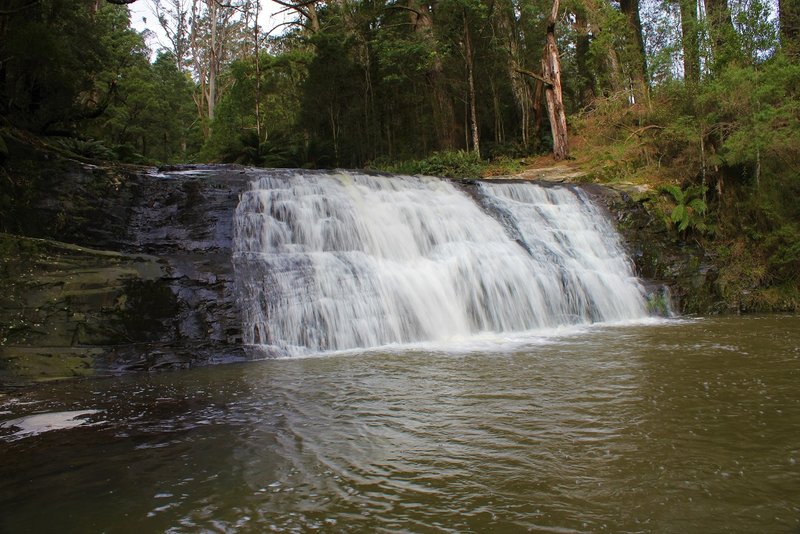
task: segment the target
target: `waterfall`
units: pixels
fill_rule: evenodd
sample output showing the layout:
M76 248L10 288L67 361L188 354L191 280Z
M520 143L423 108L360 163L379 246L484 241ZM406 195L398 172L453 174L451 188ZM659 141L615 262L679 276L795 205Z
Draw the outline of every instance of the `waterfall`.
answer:
M446 180L431 177L370 175L351 172L266 171L242 197L236 212L234 264L243 312L245 343L268 346L283 354L290 354L456 339L487 332L520 332L561 325L624 320L647 316L643 290L630 267L613 228L582 192L564 187L546 188L529 183L499 184L479 183L472 196Z

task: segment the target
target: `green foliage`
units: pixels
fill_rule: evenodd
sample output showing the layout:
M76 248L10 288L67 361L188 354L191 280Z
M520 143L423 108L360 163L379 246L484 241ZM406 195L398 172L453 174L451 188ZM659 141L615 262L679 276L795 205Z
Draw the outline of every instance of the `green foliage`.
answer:
M752 168L759 163L776 163L794 160L800 153L800 64L790 62L781 56L757 68L732 67L721 73L717 80L710 84L702 96L710 110L709 117L719 125L719 150L722 164L731 167L742 166Z
M731 5L735 10L733 17L733 22L739 35L741 35L741 55L753 64L761 63L764 57L768 57L774 53L776 47L778 30L775 17L772 17L769 3L763 0L750 0L740 3L735 2Z
M143 38L129 27L129 15L125 7L89 0L41 0L20 8L21 2L12 2L10 15L1 15L4 39L0 40L0 57L4 57L3 76L0 80L0 115L6 116L13 125L36 132L49 132L71 137L72 141L60 141L62 148L82 156L138 162L186 160L190 146L197 144L191 132L195 113L191 95L195 84L176 68L174 57L162 53L153 65ZM97 141L80 141L76 139L92 139Z
M573 122L588 140L583 156L592 175L600 181L611 182L638 176L647 177L659 193L649 203L682 238L690 237L712 252L718 272L717 289L733 310L796 310L800 267L800 205L795 200L800 193L797 163L800 159L800 63L779 53L773 18L767 16L763 1L733 3L733 25L739 37L714 41L728 31L713 32L708 18L700 30L705 40L701 48L704 70L696 83L687 83L667 72L651 92L652 107L634 108L613 97L597 101L594 107Z
M669 291L665 288L660 288L659 290L651 292L647 296L647 304L648 312L652 315L656 315L664 317L669 317L671 314L671 308Z
M7 116L14 124L37 132L61 129L70 126L73 121L101 112L115 93L117 79L103 74L107 67L114 64L118 58L114 56L115 34L128 26L127 9L116 6L104 6L95 15L92 0L40 0L23 9L11 9L8 16L3 16L4 37L0 41L0 55L3 59L3 76L0 82L0 114Z
M784 225L768 237L766 245L770 255L768 260L768 264L771 271L777 279L795 282L800 278L800 229L797 224L789 223Z
M704 199L707 187L694 185L688 187L684 190L674 185L661 185L661 191L670 195L674 201L675 205L672 209L669 218L672 223L680 233L686 233L690 228L704 234L708 229L704 217L707 211L707 206Z
M487 164L483 164L482 176L505 176L514 175L520 173L524 170L523 161L517 158L513 158L504 154L493 159Z
M89 139L85 139L62 137L53 139L51 143L54 147L75 155L90 159L111 160L115 160L116 156L115 152L108 148L100 141Z
M422 160L411 160L395 163L378 160L372 163L372 168L387 172L406 174L414 174L466 179L477 178L481 175L482 163L479 156L475 152L459 151L437 152Z
M301 109L300 95L295 85L305 76L306 64L309 56L302 52L290 52L277 57L262 53L257 70L254 57L233 62L223 82L230 86L218 104L216 117L211 126L211 135L204 145L200 154L201 159L208 161L232 162L273 167L301 166L308 162L303 157L306 151L313 144L304 142L303 136L296 123ZM258 119L255 112L257 104L259 113Z
M196 114L192 99L193 83L186 75L178 70L174 56L169 53L160 53L155 62L151 64L142 50L143 44L141 37L133 33L128 41L127 55L128 60L120 70L117 97L113 100L104 114L85 123L84 131L99 138L104 137L109 145L116 146L115 151L121 160L136 163L156 161L164 163L186 161L197 148L200 133L196 123Z

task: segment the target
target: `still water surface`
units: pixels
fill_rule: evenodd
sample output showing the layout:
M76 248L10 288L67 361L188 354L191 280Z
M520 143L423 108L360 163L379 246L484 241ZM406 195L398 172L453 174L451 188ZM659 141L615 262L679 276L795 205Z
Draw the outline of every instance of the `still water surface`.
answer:
M0 394L0 423L34 414L96 410L90 413L60 415L64 428L36 434L21 421L0 428L0 532L261 532L265 531L382 532L799 532L800 513L800 316L713 318L628 326L603 326L498 344L496 339L456 351L412 349L257 362L145 376L65 382Z

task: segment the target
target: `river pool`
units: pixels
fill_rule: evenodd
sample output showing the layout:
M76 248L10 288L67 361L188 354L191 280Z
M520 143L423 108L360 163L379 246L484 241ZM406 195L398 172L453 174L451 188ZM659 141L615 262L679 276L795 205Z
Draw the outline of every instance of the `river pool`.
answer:
M226 365L176 372L55 382L0 393L0 532L522 532L799 532L800 511L800 316L705 318L586 327L504 339L488 336L446 348L424 346Z

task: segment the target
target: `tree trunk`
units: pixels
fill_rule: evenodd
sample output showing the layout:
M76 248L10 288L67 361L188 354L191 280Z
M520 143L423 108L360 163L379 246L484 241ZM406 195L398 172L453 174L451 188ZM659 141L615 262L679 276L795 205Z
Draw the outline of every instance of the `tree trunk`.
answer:
M713 55L715 70L719 70L740 54L739 37L733 25L730 9L726 0L704 0L706 16Z
M537 137L535 141L538 146L540 131L541 133L543 115L541 107L545 85L541 80L536 80L533 101L534 102L533 109L535 117L535 123L534 132Z
M647 71L646 56L639 11L639 0L620 0L620 9L627 18L629 27L629 33L632 37L632 52L631 77L634 88L634 94L636 99L647 100L649 93L649 85L647 79Z
M198 23L201 10L200 5L202 0L193 0L191 10L191 15L192 25L190 34L190 38L192 59L198 80L198 89L194 96L194 101L197 111L199 120L201 121L204 139L208 139L209 135L208 125L206 121L203 121L206 111L207 86L207 67L206 63L202 61L200 52L201 47Z
M209 1L210 9L209 16L211 20L211 39L209 52L210 56L210 61L208 79L207 112L207 116L209 123L209 133L214 116L217 94L217 76L220 58L218 56L217 44L218 6L216 1Z
M681 19L681 26L683 55L684 77L685 81L690 84L698 84L700 77L700 65L698 33L697 0L679 0L679 4Z
M589 29L585 14L581 8L575 10L574 27L576 35L576 62L579 78L578 84L580 104L585 107L590 104L594 96L594 74L589 67L590 43Z
M474 80L474 67L471 38L466 11L465 9L463 14L464 20L465 57L468 77L468 93L472 147L473 151L480 155L480 149L479 132L477 119L476 100L476 96Z
M779 0L779 19L781 44L784 51L788 56L796 60L800 57L800 2L797 0Z
M521 35L517 28L514 11L514 5L510 2L504 2L497 3L496 12L496 18L497 30L509 51L507 68L511 89L519 115L519 121L520 134L523 146L528 147L530 143L530 125L532 102L530 87L520 72L520 60L521 56L520 47Z
M288 0L273 0L273 2L285 8L284 10L279 11L279 13L288 10L293 10L307 20L307 23L298 22L299 25L314 34L318 33L321 27L316 7L316 0L305 1L301 1L294 3ZM219 2L221 0L214 0Z
M615 95L627 90L624 82L618 54L614 48L608 46L606 53L606 66L608 73L608 84L611 89L611 93Z
M495 81L490 79L490 86L492 97L494 121L494 142L501 145L505 140L505 135L501 109L500 98Z
M426 74L427 82L431 90L434 125L438 149L453 149L456 145L455 111L447 89L443 63L440 54L436 54ZM410 22L415 33L419 35L420 39L428 44L432 51L436 49L436 39L433 29L433 19L430 2L419 3L418 0L409 0L408 7Z
M255 108L256 132L259 145L261 144L261 94L260 50L259 41L259 26L258 19L260 11L260 0L255 0L255 11L253 37L254 39L254 53L256 78L255 99Z
M150 5L163 32L170 44L175 55L176 67L182 72L186 71L190 48L191 18L187 0L151 0Z
M560 62L554 30L558 14L559 0L554 0L547 27L546 43L541 63L544 77L550 80L551 84L545 87L545 95L553 140L553 154L556 160L562 160L569 156L568 149L567 126L563 100L561 83Z
M612 95L616 98L625 91L627 97L628 87L624 80L620 59L612 39L604 39L604 46L597 46L591 55L597 57L595 68L594 91L596 95ZM587 31L590 35L599 36L610 31L605 25L608 17L603 6L607 4L607 0L582 0L581 4L586 12ZM600 44L595 40L596 45Z
M319 18L317 13L316 6L315 2L310 2L306 7L306 11L309 22L309 26L313 33L318 33L321 29Z

